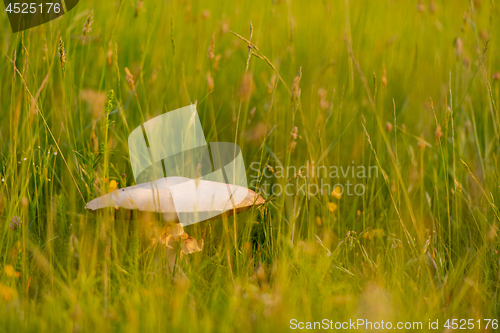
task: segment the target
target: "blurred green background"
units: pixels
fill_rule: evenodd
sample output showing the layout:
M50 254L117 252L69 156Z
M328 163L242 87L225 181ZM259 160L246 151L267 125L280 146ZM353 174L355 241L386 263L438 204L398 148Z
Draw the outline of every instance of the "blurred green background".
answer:
M397 322L439 320L441 331L446 319L493 319L499 314L499 213L500 101L499 6L495 0L458 1L151 1L83 1L59 20L13 35L5 12L0 15L0 219L0 331L197 331L230 332L288 330L292 318L302 321L365 319ZM266 196L267 204L243 214L188 226L186 232L205 243L203 251L177 258L186 277L172 276L165 267L164 245L154 241L163 225L156 216L116 216L111 209L94 215L84 209L86 202L113 189L134 185L126 141L131 130L150 118L195 102L207 140L236 142L242 149L249 177L256 176L251 164L270 175L280 167L314 165L379 167L378 177L323 179L331 184L353 182L367 189L362 196L331 193ZM269 184L320 184L321 178L311 176L266 177Z

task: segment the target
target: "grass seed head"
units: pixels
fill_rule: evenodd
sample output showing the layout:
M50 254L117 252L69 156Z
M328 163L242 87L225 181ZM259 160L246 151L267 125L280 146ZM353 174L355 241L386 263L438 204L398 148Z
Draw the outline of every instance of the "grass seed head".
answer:
M218 71L219 70L219 66L221 58L221 54L217 54L214 59L212 67L214 71Z
M112 47L112 41L110 40L108 44L108 48L106 56L107 58L107 63L109 67L112 63L113 50Z
M440 138L444 135L443 134L441 130L441 126L438 125L435 132L436 143L439 142Z
M135 92L135 85L134 78L129 69L126 66L125 70L126 76L126 80L130 88Z
M243 75L240 85L239 92L239 96L243 99L241 100L245 101L249 100L253 93L255 89L254 79L252 73L248 72Z
M94 21L94 10L92 10L87 18L86 22L84 23L82 33L84 37L92 31L92 25Z
M114 106L114 100L115 96L114 94L114 90L109 90L108 93L106 105L106 113L108 114L113 110Z
M290 152L293 153L295 149L297 144L296 140L298 136L298 128L296 125L292 130L290 136Z
M48 49L47 40L48 39L44 38L44 42L42 47L43 59L45 62L48 58Z
M294 78L292 88L292 97L291 95L292 103L293 103L297 102L300 98L301 92L300 86L299 86L302 74L302 67L300 67L299 72L299 74Z
M461 38L459 37L457 37L455 41L455 48L456 46L455 53L456 57L458 58L462 55L463 49L463 42Z
M210 92L212 92L214 89L214 80L212 76L211 75L210 71L208 71L206 75L207 83L209 91Z
M144 3L144 1L142 0L140 0L137 5L135 11L135 17L137 18L139 13L143 7Z
M62 37L60 37L59 46L59 55L62 66L63 71L63 75L65 72L65 65L67 61L66 59L67 55L66 51L65 50L64 43L62 39Z
M215 40L215 32L212 36L211 42L208 49L208 53L207 55L209 59L210 60L214 59L215 55L214 56Z
M329 103L327 100L327 93L326 89L322 88L319 88L318 91L318 95L320 99L319 105L320 107L320 109L325 110L329 108Z

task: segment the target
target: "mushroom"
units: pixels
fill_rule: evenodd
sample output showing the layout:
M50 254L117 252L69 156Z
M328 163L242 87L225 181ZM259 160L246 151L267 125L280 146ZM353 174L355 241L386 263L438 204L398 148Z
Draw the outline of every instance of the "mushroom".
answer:
M225 142L207 142L196 109L196 103L179 109L168 112L150 119L132 131L128 138L130 161L134 176L137 182L148 179L152 181L113 191L87 203L86 209L97 210L112 206L117 210L151 212L160 213L162 220L175 223L162 231L158 241L167 247L167 257L172 270L175 260L174 242L181 242L181 253L187 254L201 250L203 243L199 243L184 232L183 227L196 223L217 218L222 215L229 215L243 211L265 202L261 196L247 188L246 170L240 148L235 143ZM157 178L165 175L177 175L163 178Z
M167 258L171 272L175 266L176 252L173 246L180 241L181 254L188 254L201 251L203 247L203 240L198 241L184 232L184 226L203 221L216 219L223 215L227 216L247 210L254 206L262 205L265 201L259 194L242 186L200 179L193 179L182 177L166 177L150 182L115 190L88 202L85 208L94 211L111 207L119 211L138 211L159 213L165 222L175 222L163 228L158 239L153 239L153 243L160 243L165 245Z
M180 222L184 226L196 223L205 220L216 218L220 215L225 214L239 213L249 209L253 206L262 204L266 201L255 192L242 186L200 179L191 179L183 177L166 177L150 182L115 190L87 203L85 209L96 210L112 206L116 209L135 210L160 213L164 220Z

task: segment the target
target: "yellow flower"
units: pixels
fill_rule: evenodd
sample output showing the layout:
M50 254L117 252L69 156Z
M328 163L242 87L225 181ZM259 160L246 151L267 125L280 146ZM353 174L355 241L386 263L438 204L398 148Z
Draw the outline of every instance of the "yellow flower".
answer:
M12 288L4 285L0 283L0 295L2 296L4 300L8 302L13 298L16 296L16 291Z
M318 216L316 216L316 223L318 226L322 226L322 221L320 217Z
M326 205L328 205L328 208L331 213L334 213L336 211L337 207L337 205L335 203L331 202L330 202Z
M111 192L115 190L117 188L118 184L115 180L111 180L109 184L109 191Z
M5 265L4 268L4 270L7 276L10 277L19 277L20 275L20 273L15 271L14 267L11 265Z
M332 196L337 199L340 200L342 196L342 190L340 186L336 186L331 193Z

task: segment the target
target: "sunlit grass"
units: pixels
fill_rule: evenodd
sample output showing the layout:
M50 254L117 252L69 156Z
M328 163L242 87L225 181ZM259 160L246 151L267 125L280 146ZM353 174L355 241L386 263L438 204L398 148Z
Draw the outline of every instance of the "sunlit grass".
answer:
M340 2L272 1L220 2L84 1L62 18L22 33L12 34L5 13L1 15L0 106L0 324L1 330L54 331L285 331L291 318L303 321L366 319L374 321L423 321L433 320L497 318L499 281L500 109L500 37L495 25L499 18L498 4L489 1L457 2L347 1ZM204 239L203 251L180 257L177 262L187 279L168 271L164 246L152 242L161 226L158 216L141 214L119 215L111 210L93 214L84 209L85 203L113 189L134 185L126 141L131 130L152 117L196 102L207 141L235 142L241 147L250 178L257 175L251 165L270 176L264 180L282 186L320 184L322 177L278 176L279 167L336 166L378 166L378 177L323 179L329 183L362 182L366 189L362 197L333 193L268 196L265 206L231 217L195 224L184 229L196 239Z

